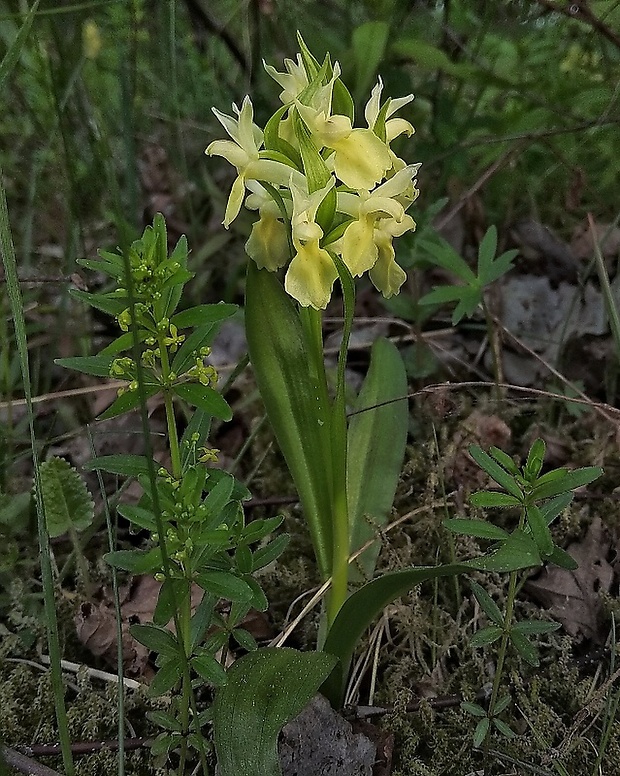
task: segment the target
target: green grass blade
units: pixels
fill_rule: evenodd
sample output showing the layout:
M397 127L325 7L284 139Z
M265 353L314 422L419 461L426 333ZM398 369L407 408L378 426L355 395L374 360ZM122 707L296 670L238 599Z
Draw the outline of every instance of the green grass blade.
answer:
M17 62L29 33L39 4L40 0L35 0L26 17L22 26L7 51L4 57L0 63L0 90L1 90L8 76Z
M0 168L0 250L4 267L7 289L13 318L16 341L20 362L30 432L34 477L34 482L41 567L51 675L59 736L66 776L75 776L64 698L64 690L61 667L61 657L54 596L54 587L49 540L45 519L35 431L25 323L23 313L23 304L19 285L15 252L10 227L2 170Z

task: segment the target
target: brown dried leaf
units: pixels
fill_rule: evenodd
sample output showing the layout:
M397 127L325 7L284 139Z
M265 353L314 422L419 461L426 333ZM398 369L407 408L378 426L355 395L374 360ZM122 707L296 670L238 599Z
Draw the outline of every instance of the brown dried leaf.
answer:
M476 444L486 450L491 446L496 446L505 450L511 439L511 430L503 420L496 415L488 415L476 409L465 420L454 435L450 446L451 452L446 462L446 475L452 483L470 490L486 487L489 483L488 475L475 464L468 451L470 444Z
M605 559L611 545L601 521L597 516L592 522L584 539L580 542L571 544L567 550L579 564L577 570L571 571L557 567L546 568L537 579L527 583L526 588L532 597L548 609L550 615L563 625L568 634L574 637L582 636L602 644L605 637L600 628L601 601L599 595L599 591L609 592L614 578L613 568Z

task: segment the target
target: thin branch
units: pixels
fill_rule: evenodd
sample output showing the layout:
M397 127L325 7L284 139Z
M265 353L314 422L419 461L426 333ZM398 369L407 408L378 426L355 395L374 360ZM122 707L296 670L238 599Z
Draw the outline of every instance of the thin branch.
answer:
M62 776L58 772L8 747L0 746L0 754L4 759L5 763L14 769L29 776ZM60 747L58 746L55 754L60 755Z
M600 18L595 15L584 0L576 0L565 6L560 5L552 0L535 0L541 5L551 11L561 14L570 18L588 25L593 29L620 49L620 36L604 23Z

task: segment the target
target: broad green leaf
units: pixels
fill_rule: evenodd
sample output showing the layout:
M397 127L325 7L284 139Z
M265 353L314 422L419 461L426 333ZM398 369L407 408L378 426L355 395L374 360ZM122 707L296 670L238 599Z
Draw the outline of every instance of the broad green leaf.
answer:
M152 697L156 697L164 694L171 690L181 678L183 671L182 663L177 657L167 660L160 668L149 686L148 695Z
M214 724L215 746L220 776L279 776L281 772L277 748L278 737L283 726L301 712L335 665L336 659L329 654L317 652L301 653L291 649L266 648L254 651L237 660L228 670L226 686L217 690L214 705Z
M204 590L220 598L232 601L248 602L253 598L253 590L248 583L232 574L221 571L207 571L199 573L195 577L195 581Z
M94 517L94 502L84 482L78 473L66 460L55 457L40 464L41 485L47 529L51 537L56 537L71 531L82 531L90 526Z
M231 304L218 303L214 304L201 305L187 309L174 315L171 319L171 323L180 329L215 323L230 317L236 313L238 309L237 305Z
M469 449L469 453L476 463L504 489L520 501L523 501L523 493L511 475L485 452L478 445L471 445Z
M458 534L493 540L503 541L509 538L510 534L500 527L486 521L475 519L451 518L443 521L443 525L451 531Z
M182 728L180 721L171 714L160 710L154 710L146 712L147 719L160 727L173 732L181 732ZM151 754L153 751L151 747Z
M153 532L157 531L156 519L151 510L134 505L127 504L123 504L118 506L117 510L119 514L123 516L133 524L139 527Z
M488 508L507 507L519 506L521 502L513 496L505 493L490 491L479 491L472 494L469 499L471 504L478 507Z
M449 73L452 71L454 64L443 50L427 42L426 40L418 38L399 38L391 43L390 48L392 54L403 57L403 56L413 60L420 69L433 71L438 70L443 70Z
M229 421L232 417L232 410L221 394L212 388L198 383L181 383L174 386L172 390L174 394L190 404L197 407L213 416L225 421Z
M461 702L460 707L463 710L477 717L485 717L487 714L486 710L478 704L470 702Z
M539 664L538 650L527 637L520 632L513 629L510 634L510 640L512 644L521 657L532 666L537 667Z
M169 631L154 625L144 624L130 625L130 633L137 641L145 646L151 651L156 652L166 657L179 657L180 649L179 645L176 639Z
M369 91L375 78L379 66L384 56L389 36L389 24L385 21L370 21L357 26L352 33L352 48L356 71L355 94L358 101Z
M487 716L479 721L474 731L473 740L473 744L475 748L479 748L481 746L489 731L490 721Z
M158 546L148 551L130 550L120 550L106 553L103 557L106 562L113 567L122 569L137 574L144 574L150 572L157 572L161 570L162 564L161 550Z
M603 471L602 467L585 467L576 470L570 471L562 478L535 487L531 493L531 497L536 500L548 498L555 496L561 493L581 487L592 482L602 475Z
M497 230L495 225L491 225L487 230L479 246L478 255L478 265L477 269L479 278L483 278L490 268L494 261L497 248Z
M503 628L496 626L488 626L477 631L469 640L469 645L473 647L478 647L490 645L499 639L503 633Z
M548 557L553 553L554 545L549 528L539 508L535 505L529 505L526 509L527 522L537 546L543 556Z
M324 685L322 690L336 707L341 703L352 655L360 639L365 631L385 607L420 583L430 580L465 572L468 568L463 563L431 567L415 567L385 574L367 583L352 594L345 602L335 619L327 635L323 650L340 658L340 662Z
M102 413L96 418L100 421L110 419L133 409L153 396L160 392L161 388L159 385L144 385L141 390L129 391L123 393Z
M107 472L113 474L136 477L142 475L148 475L152 466L156 472L160 465L154 461L149 461L146 457L135 455L125 454L123 455L116 455L102 456L86 463L83 468L89 470L98 470Z
M504 722L500 719L494 718L493 720L493 724L499 732L507 738L511 739L515 738L517 734Z
M539 438L535 440L530 449L528 455L524 468L524 473L526 477L530 482L536 479L540 473L543 465L544 458L546 447L544 440Z
M247 273L245 319L249 353L260 393L277 440L297 488L311 535L322 578L329 576L331 552L331 510L324 445L325 435L329 428L329 408L320 405L321 391L308 371L309 357L306 350L302 326L295 306L274 274L265 270L260 270L250 260Z
M535 541L524 532L516 529L502 544L498 549L484 556L466 561L466 565L483 571L490 571L507 572L541 565L541 559Z
M163 582L158 594L157 601L153 615L153 621L155 625L164 626L174 617L175 611L182 611L185 602L190 594L189 583L186 579L179 578L167 577Z
M495 703L493 710L493 715L497 715L501 714L504 710L508 708L512 701L511 695L505 695Z
M444 240L440 238L439 240L425 240L422 244L421 248L432 257L429 261L451 272L456 275L465 283L469 286L477 286L477 279L475 274L461 256Z
M90 293L76 289L70 289L69 293L73 297L94 308L102 311L112 316L117 316L128 307L128 301L127 297L121 297L117 295L111 294Z
M381 339L373 344L369 370L355 405L356 410L381 406L354 415L349 422L347 468L347 491L351 542L349 551L354 552L372 538L377 538L377 533L386 523L391 510L404 459L408 424L408 402L406 398L400 401L391 401L407 395L407 379L402 359L397 348L387 340ZM380 546L379 539L356 560L366 578L372 577Z
M547 558L547 562L568 570L575 570L579 565L571 555L564 550L555 545L552 554Z
M205 653L195 656L191 660L191 664L194 669L203 679L211 684L215 687L223 687L227 682L227 676L226 672L220 663L212 656Z
M564 511L574 498L574 494L570 492L560 495L540 506L540 510L547 525L549 525Z
M505 469L512 475L519 475L520 472L518 467L509 455L499 448L492 446L489 450L490 455Z
M114 356L109 356L95 355L97 356L71 357L58 359L54 359L54 363L65 368L70 369L94 376L110 378L110 366L114 360Z
M290 536L287 534L281 534L275 538L266 545L253 552L253 571L263 568L278 558L284 550L290 541Z
M512 633L517 632L522 634L537 635L546 634L555 631L561 627L561 623L542 621L522 621L517 623L512 626Z
M485 590L477 583L470 579L469 583L476 599L483 610L492 622L499 626L504 626L504 618L497 605Z
M233 477L225 472L224 475L212 488L204 501L204 505L208 518L214 517L220 515L222 511L231 498L235 481Z

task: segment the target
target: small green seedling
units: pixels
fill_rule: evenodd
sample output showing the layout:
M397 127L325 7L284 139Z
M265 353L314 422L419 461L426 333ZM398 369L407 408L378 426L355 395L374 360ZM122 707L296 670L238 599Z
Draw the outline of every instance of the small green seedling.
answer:
M513 260L517 254L518 250L509 250L496 257L497 243L497 231L495 226L490 226L479 246L478 255L477 274L472 270L461 256L443 239L424 241L423 246L432 263L454 274L462 281L464 285L445 285L439 286L421 298L419 304L424 305L439 305L457 302L452 317L452 325L456 325L465 317L471 317L480 305L484 306L484 290L511 269Z
M532 557L532 566L552 564L568 569L576 569L577 563L567 552L554 543L549 526L573 501L575 489L590 484L602 474L601 467L586 467L574 470L559 468L542 474L546 443L538 438L532 445L525 463L519 468L510 456L495 446L487 453L474 444L469 451L475 462L500 486L501 490L484 490L473 493L469 500L472 505L484 508L518 508L520 512L518 523L511 533L485 520L475 519L449 519L443 522L449 530L463 535L495 541L495 557L503 551ZM512 570L510 574L507 594L503 613L485 589L472 580L470 584L473 594L490 623L475 634L470 642L473 647L487 646L499 641L497 662L490 701L487 709L476 703L464 702L461 707L478 719L473 738L475 747L481 746L493 728L511 738L515 733L499 717L510 705L510 695L499 696L507 650L510 645L524 661L536 668L539 664L538 650L530 637L547 634L560 627L558 623L540 620L513 621L518 578L524 571ZM496 563L487 570L503 571ZM484 564L478 564L479 570L485 570Z

